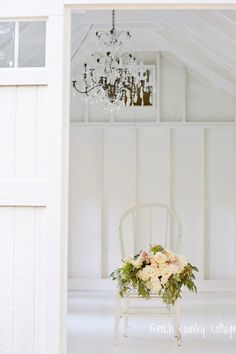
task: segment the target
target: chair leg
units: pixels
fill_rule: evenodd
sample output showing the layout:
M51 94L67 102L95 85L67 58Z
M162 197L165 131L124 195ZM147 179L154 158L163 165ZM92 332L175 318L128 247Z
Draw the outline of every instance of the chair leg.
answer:
M177 300L174 306L174 322L175 332L175 336L177 341L177 345L180 346L181 346L181 339L180 322L180 305L178 300Z
M119 291L117 291L116 297L115 314L115 320L114 337L114 344L117 345L119 340L119 328L120 324L121 310L121 297L119 293Z
M129 299L126 299L125 302L124 320L124 337L127 337L128 335L128 315L129 303Z

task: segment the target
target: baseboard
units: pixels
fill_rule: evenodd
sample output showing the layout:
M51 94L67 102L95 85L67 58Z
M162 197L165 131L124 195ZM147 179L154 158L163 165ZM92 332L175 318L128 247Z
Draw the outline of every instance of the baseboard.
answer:
M68 283L68 290L73 291L116 291L116 283L109 279L95 279L69 278ZM232 281L210 280L197 280L196 283L199 292L236 292L236 281Z

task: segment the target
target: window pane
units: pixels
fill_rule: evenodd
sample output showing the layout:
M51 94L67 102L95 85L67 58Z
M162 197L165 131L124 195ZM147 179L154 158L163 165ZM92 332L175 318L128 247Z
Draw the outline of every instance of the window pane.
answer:
M46 34L46 21L36 21L32 22L19 22L19 48L18 67L40 67L45 66L45 56Z
M15 24L11 22L0 22L0 67L10 67L14 66L14 46L15 28Z

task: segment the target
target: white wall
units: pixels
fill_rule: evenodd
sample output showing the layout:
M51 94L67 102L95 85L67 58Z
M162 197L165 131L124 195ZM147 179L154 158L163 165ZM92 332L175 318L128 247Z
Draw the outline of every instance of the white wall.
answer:
M107 277L120 262L118 235L118 227L119 219L124 210L137 202L161 202L173 205L179 213L183 223L184 238L183 247L186 257L200 268L199 279L235 280L236 249L235 236L236 232L235 217L236 202L235 193L236 188L235 147L235 128L229 127L136 127L82 127L77 124L71 124L70 204L70 223L69 278L99 279Z

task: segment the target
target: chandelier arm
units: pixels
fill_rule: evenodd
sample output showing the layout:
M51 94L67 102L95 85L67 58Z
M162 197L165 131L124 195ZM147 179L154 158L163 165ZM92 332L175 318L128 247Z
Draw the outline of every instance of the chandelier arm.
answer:
M117 35L118 39L121 35L125 34L129 36L129 32L125 30L122 30L118 32Z
M109 37L109 35L106 31L102 30L102 31L97 32L97 37L101 37L99 36L104 35L108 37Z
M100 84L98 84L94 86L88 90L83 91L77 88L76 85L76 81L72 81L73 85L73 87L76 91L80 93L87 94L91 91L98 87L102 87L102 85Z

